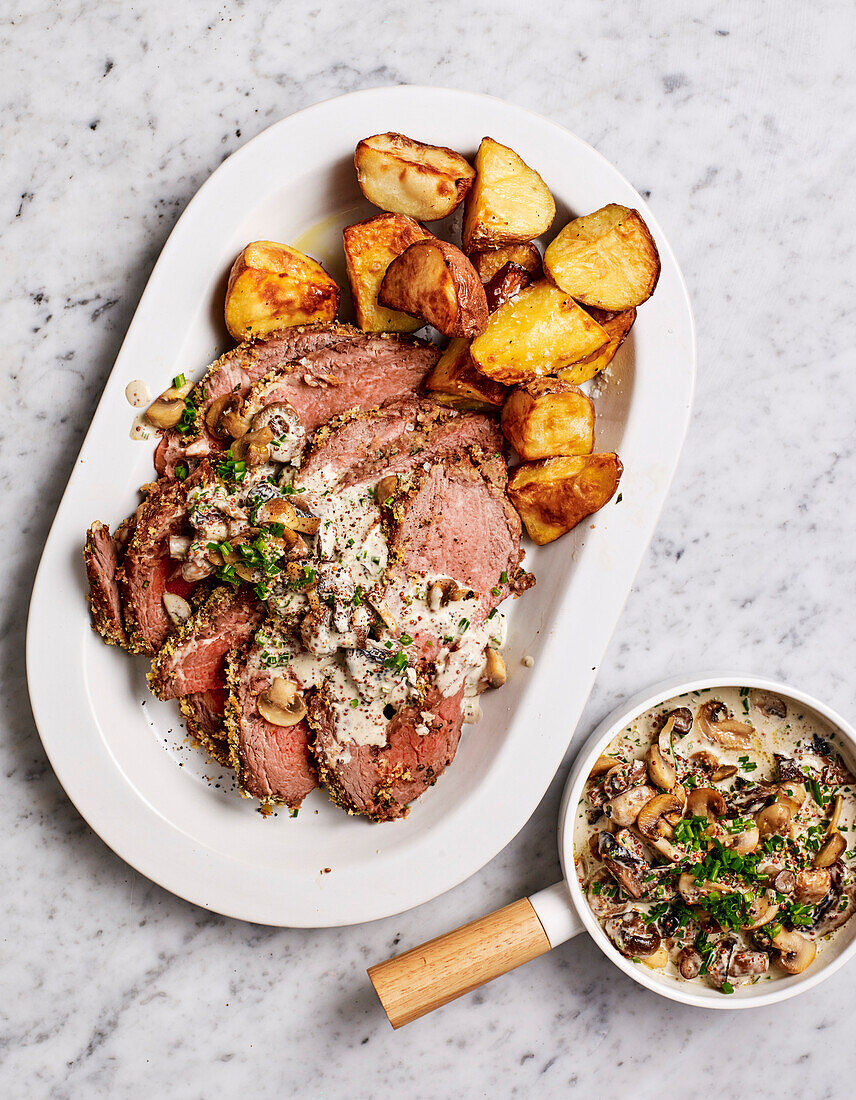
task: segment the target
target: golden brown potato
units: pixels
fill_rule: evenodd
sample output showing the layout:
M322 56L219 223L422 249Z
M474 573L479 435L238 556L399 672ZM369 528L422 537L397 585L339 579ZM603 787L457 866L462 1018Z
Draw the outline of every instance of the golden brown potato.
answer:
M509 262L502 267L489 282L484 285L489 312L492 313L518 295L521 290L530 285L532 278L526 270L513 262Z
M406 215L422 220L431 221L443 218L452 213L463 200L475 177L475 170L461 155L450 149L417 142L403 135L391 132L364 139L357 145L354 158L359 186L367 199L383 210Z
M559 377L574 384L579 384L592 378L606 367L610 363L632 327L636 317L636 310L632 309L618 313L605 311L590 306L587 310L601 326L609 337L608 343L598 350L572 366L559 372Z
M330 322L336 317L341 289L319 263L293 247L268 241L258 241L247 245L235 260L229 275L225 304L225 318L227 329L234 339L240 341L283 327L316 322Z
M473 252L469 257L483 283L488 284L507 263L513 263L525 269L534 280L541 278L543 274L541 254L536 246L530 243L504 245L494 249Z
M462 233L464 248L468 252L514 243L531 241L549 228L555 216L555 204L549 190L539 174L525 163L516 152L486 136L480 144L475 163L477 176L467 196Z
M612 498L624 468L614 452L575 457L555 457L532 463L525 463L514 470L509 480L508 493L530 537L538 546L550 543L574 527L586 517L601 509Z
M382 305L416 316L431 324L443 335L472 338L485 330L488 318L487 300L483 286L467 257L457 248L447 242L434 238L415 242L391 263L382 281L378 298Z
M508 392L506 387L488 378L474 368L469 353L469 341L462 338L453 338L426 379L425 386L431 397L441 404L468 411L495 412L501 408Z
M513 390L503 405L501 420L502 432L523 460L537 460L554 456L575 456L592 454L594 444L595 412L593 402L576 387L560 380L546 378L533 381Z
M596 212L569 222L548 247L544 259L545 268L555 283L583 304L610 311L624 311L640 305L652 295L659 277L660 263L657 249L649 230L637 210L611 203Z
M471 355L477 368L489 377L508 385L519 384L541 376L554 374L594 352L608 342L607 334L590 314L577 305L571 296L561 291L545 279L521 291L516 298L504 305L491 315L486 330L472 342Z
M423 323L399 312L380 307L377 298L379 289L389 264L417 240L432 239L432 235L413 219L404 215L387 213L379 215L347 227L342 231L348 277L358 325L365 332L413 332Z

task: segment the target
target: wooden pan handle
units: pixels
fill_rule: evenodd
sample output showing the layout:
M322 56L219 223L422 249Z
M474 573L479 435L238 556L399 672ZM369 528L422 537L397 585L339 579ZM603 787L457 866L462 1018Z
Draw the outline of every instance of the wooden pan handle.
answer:
M551 944L530 901L524 898L494 912L369 969L368 974L392 1025L396 1029L500 976L550 950Z

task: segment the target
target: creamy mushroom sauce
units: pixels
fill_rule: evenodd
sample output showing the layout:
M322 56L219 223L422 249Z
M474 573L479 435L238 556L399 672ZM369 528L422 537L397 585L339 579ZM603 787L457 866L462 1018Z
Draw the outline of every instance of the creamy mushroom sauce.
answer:
M739 985L772 980L803 971L834 949L834 939L856 910L856 793L834 730L800 705L760 691L736 687L699 691L671 699L636 719L611 742L587 781L574 829L576 873L591 909L613 944L630 960L674 979L709 985L727 994Z
M188 581L215 575L223 582L249 581L267 605L269 618L255 637L261 648L255 660L278 675L297 681L303 690L323 686L341 745L340 759L348 760L348 745L385 745L387 723L401 707L418 705L430 688L449 698L464 688L464 722L474 722L481 718L477 695L483 690L487 649L499 650L506 638L505 616L497 608L484 623L478 624L479 598L456 578L412 574L401 592L383 591L389 551L374 482L348 488L338 488L334 471L324 468L294 487L294 465L271 462L252 468L231 460L220 464L217 481L189 490L190 520L197 537L173 540L172 551ZM272 501L289 501L300 515L320 520L315 534L302 534L296 547L283 557L281 525L263 522L264 507ZM419 635L430 634L441 643L427 666L418 653ZM455 599L438 599L436 584L449 582L460 591ZM427 710L415 730L424 737L438 720ZM245 557L234 564L216 564L217 555L238 550ZM393 618L386 604L389 599L400 609Z

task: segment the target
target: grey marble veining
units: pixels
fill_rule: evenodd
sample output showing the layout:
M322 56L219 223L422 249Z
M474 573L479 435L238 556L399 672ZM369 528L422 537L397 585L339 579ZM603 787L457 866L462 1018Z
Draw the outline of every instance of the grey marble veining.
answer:
M581 735L622 697L676 670L739 665L796 681L850 715L856 714L854 583L854 238L852 224L854 11L850 3L573 2L392 4L76 3L23 5L0 16L3 236L0 506L6 531L2 612L2 705L0 1093L5 1097L234 1097L259 1089L277 1096L661 1096L665 1082L688 1098L714 1095L840 1097L852 1094L856 971L846 970L806 997L769 1009L736 1014L703 1013L655 998L616 972L586 938L578 939L432 1017L392 1034L364 975L366 965L551 882L559 873L553 830L566 765L522 834L468 883L414 912L354 929L296 932L255 927L213 916L165 893L130 870L94 836L65 798L42 752L26 699L22 644L28 595L42 542L95 404L156 257L194 191L223 158L271 122L321 98L399 81L490 91L548 115L594 144L648 196L687 274L698 322L700 366L694 421L674 488L581 723Z

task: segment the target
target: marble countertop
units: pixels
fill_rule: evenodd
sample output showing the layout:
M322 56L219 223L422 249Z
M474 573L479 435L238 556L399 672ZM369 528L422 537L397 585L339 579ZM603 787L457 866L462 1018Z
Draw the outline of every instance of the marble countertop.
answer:
M125 5L42 4L0 18L3 135L2 402L15 413L4 424L0 501L9 547L2 603L2 706L0 1091L4 1097L242 1096L250 1088L285 1096L659 1096L677 1065L681 1096L849 1095L856 1063L850 1013L856 1011L856 970L846 969L806 996L771 1009L709 1014L660 1000L621 976L584 936L397 1034L391 1031L364 974L367 965L548 884L558 876L554 821L569 758L522 834L477 875L419 910L358 928L294 932L250 926L195 908L142 879L102 844L71 807L45 759L28 706L22 653L27 601L41 546L93 409L157 255L194 192L220 161L268 124L308 104L351 90L405 81L487 91L544 113L593 143L648 197L684 268L697 314L700 367L694 420L671 496L599 675L576 740L622 698L675 671L732 666L788 679L856 715L854 522L853 361L854 241L851 226L854 8L845 2L608 4L548 0L525 11L508 0L462 4L439 0L412 11L386 0L361 5L208 3Z

